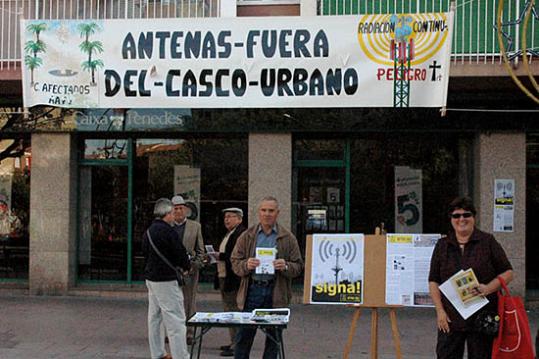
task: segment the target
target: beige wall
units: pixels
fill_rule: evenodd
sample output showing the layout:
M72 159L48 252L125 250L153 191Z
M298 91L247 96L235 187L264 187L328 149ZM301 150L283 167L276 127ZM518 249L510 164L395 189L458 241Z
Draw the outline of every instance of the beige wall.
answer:
M251 133L249 136L249 175L248 197L249 209L249 225L257 224L256 208L261 198L270 195L276 197L280 204L280 208L279 223L290 229L291 221L291 214L292 186L291 182L292 178L292 139L290 134Z
M75 250L76 228L76 161L75 148L71 134L44 134L32 135L32 165L30 211L30 243L29 288L31 294L46 294L50 295L65 294L70 286L74 285L74 280L76 260Z
M526 135L522 133L482 133L476 137L475 150L475 201L478 212L478 221L480 229L493 234L505 250L513 266L515 273L515 278L510 287L517 295L525 296L525 247L526 225L525 221L526 185ZM514 232L508 233L493 232L493 219L494 183L495 179L515 179L515 197Z

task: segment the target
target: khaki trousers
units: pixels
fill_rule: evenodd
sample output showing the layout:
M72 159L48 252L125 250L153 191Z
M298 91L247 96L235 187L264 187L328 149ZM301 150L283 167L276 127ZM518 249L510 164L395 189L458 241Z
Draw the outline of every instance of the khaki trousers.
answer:
M237 305L237 291L225 292L224 289L224 278L219 278L219 286L223 303L223 307L225 312L239 312ZM237 327L229 327L230 341L230 345L233 349L235 342L237 331Z
M194 270L192 274L188 277L184 277L185 281L185 285L182 288L184 298L183 299L186 318L188 319L196 313L196 295L198 290L199 272L198 270ZM188 340L192 339L194 335L194 327L187 327L187 336Z

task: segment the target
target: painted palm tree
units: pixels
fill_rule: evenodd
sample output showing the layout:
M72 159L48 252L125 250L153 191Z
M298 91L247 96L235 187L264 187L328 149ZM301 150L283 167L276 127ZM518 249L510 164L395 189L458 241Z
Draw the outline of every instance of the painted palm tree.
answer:
M91 85L95 86L96 85L95 78L95 70L100 67L101 67L105 66L102 60L96 59L97 60L91 60L85 61L81 64L83 70L92 72L91 73L92 79Z
M39 35L40 37L40 33L46 30L47 26L45 23L33 23L27 26L27 31L28 31L35 34L36 36L36 41L39 42L40 40Z
M27 31L35 34L36 40L30 40L25 43L25 51L29 54L25 56L25 62L26 66L30 69L31 73L31 85L35 84L34 83L34 70L39 67L43 63L42 59L38 57L38 54L46 51L46 46L44 42L40 39L40 33L46 30L47 27L45 23L34 23L27 26Z
M81 37L85 37L85 42L89 42L89 37L94 34L99 30L100 30L99 26L97 23L91 22L93 23L83 23L77 26Z
M100 29L98 25L92 22L93 23L84 23L79 25L78 28L80 32L80 36L84 37L84 41L79 45L80 50L88 55L88 59L81 64L82 69L86 71L90 71L92 79L91 81L91 85L94 86L96 85L95 78L95 70L100 67L105 66L101 60L92 58L93 54L102 53L104 50L102 43L99 41L90 41L90 36L96 33Z
M25 58L25 65L30 69L31 73L31 85L35 84L34 83L34 70L42 64L42 59L38 57L35 57L30 55L26 55Z
M46 48L46 47L45 43L41 41L42 40L37 41L30 40L25 43L25 51L30 54L31 54L35 57L37 57L37 54L41 52L45 52Z

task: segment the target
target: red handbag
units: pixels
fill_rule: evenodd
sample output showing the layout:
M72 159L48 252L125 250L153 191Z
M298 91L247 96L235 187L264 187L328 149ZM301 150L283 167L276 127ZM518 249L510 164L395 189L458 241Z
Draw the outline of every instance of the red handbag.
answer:
M534 352L532 344L529 324L526 312L521 298L517 296L511 296L504 280L499 275L498 278L502 287L498 293L498 313L500 317L500 325L498 335L493 344L492 359L534 359ZM502 294L502 289L506 293Z

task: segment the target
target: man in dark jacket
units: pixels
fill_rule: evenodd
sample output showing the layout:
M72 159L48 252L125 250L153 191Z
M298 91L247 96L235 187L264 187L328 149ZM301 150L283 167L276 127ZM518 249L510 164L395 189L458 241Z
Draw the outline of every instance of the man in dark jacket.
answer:
M218 252L216 252L217 266L217 273L218 287L221 293L224 307L224 311L231 312L235 312L239 311L237 304L237 295L240 282L240 278L233 272L230 258L238 237L246 230L242 223L243 215L242 209L238 208L227 208L223 210L224 216L224 222L227 232L220 244ZM230 336L230 345L221 346L221 356L233 356L234 352L233 348L237 331L235 327L229 328Z
M185 249L181 242L177 240L177 235L171 226L174 220L172 202L168 199L162 198L156 201L154 208L155 219L143 236L143 251L146 262L144 273L148 290L149 305L148 312L148 331L150 351L152 359L170 358L179 359L185 359L189 358L186 341L185 311L183 307L183 295L178 284L175 267L181 270L189 270L190 266L189 258ZM166 353L164 344L165 342L160 328L163 321L169 338L169 343L172 356ZM167 261L161 257L165 257Z

